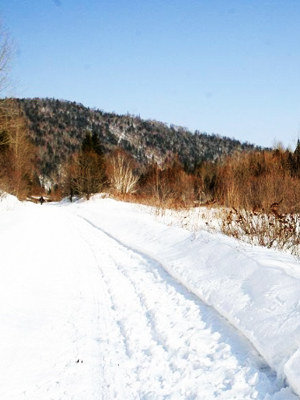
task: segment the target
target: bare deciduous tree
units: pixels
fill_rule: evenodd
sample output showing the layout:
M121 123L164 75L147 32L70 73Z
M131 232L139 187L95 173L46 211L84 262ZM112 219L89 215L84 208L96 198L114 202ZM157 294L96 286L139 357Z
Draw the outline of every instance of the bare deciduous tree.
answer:
M149 197L153 199L155 204L160 208L173 207L171 208L185 207L193 203L194 199L194 178L186 173L176 158L174 161L161 167L156 164L153 164L149 166L141 181L141 190L148 194Z
M11 58L11 41L8 33L0 22L0 93L3 91L7 84L8 78L8 74L9 66Z
M3 190L6 190L18 197L25 197L31 182L32 182L34 173L33 162L35 151L33 144L29 141L28 127L24 116L17 104L13 99L7 99L0 103L0 143L1 185Z
M140 177L135 173L135 163L133 159L130 155L125 152L121 150L117 150L108 156L107 161L107 174L112 187L119 193L124 194L131 193L135 192L137 183Z
M77 159L77 177L75 183L75 187L79 194L84 195L88 200L92 194L100 192L103 186L104 182L104 172L101 165L99 165L99 158L97 154L93 152L87 152L79 155Z
M25 197L28 193L28 191L33 184L33 176L34 174L33 161L35 153L35 149L29 138L29 129L24 115L16 101L10 98L0 99L0 178L1 190L10 192L18 197ZM11 55L11 41L8 33L0 22L0 96L8 86L8 74Z
M69 195L71 200L74 194L86 197L88 201L92 194L99 193L102 189L105 183L105 175L102 160L93 150L88 152L81 152L72 157L67 164L66 164L62 173L62 180L65 194Z

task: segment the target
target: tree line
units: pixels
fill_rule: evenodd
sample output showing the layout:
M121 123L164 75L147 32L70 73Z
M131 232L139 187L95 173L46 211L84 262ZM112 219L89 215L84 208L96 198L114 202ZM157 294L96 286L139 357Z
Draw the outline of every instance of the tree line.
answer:
M271 211L270 206L278 201L283 212L300 212L300 144L299 140L294 152L281 148L265 151L258 151L233 154L219 162L207 161L200 163L191 171L186 169L177 156L160 165L155 161L145 166L140 164L128 153L121 149L116 149L110 153L105 155L96 134L87 133L80 150L76 155L71 157L65 168L62 169L61 182L61 190L64 195L72 195L76 194L88 198L93 194L103 190L131 200L163 207L172 207L176 208L215 204L238 209Z
M193 169L187 168L176 155L160 163L153 160L146 165L139 162L128 152L117 146L107 152L97 133L91 130L87 130L78 150L69 155L58 167L58 173L54 183L49 191L56 200L68 196L71 200L75 196L90 198L92 194L107 191L123 198L164 207L187 207L214 203L221 206L252 210L268 210L273 203L279 202L282 212L300 212L300 142L298 141L295 151L279 148L271 150L244 152L238 151L220 160L199 162ZM26 116L18 101L10 98L0 101L0 190L13 194L22 199L45 192L41 171L39 167L39 147L34 144Z

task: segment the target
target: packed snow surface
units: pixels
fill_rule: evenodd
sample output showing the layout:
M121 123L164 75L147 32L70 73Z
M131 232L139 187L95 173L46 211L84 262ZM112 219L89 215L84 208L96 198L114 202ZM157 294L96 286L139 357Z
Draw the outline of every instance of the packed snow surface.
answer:
M38 400L183 399L230 399L299 400L300 389L300 264L290 256L242 244L224 236L203 231L193 232L166 223L154 215L149 208L97 197L87 202L36 205L28 203L19 203L14 197L6 197L0 204L0 236L1 250L0 273L0 400Z

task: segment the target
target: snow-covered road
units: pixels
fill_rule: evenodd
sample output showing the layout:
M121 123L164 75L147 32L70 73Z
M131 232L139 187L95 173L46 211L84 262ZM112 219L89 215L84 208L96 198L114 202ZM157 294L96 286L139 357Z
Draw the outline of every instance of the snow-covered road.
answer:
M213 309L204 303L168 274L160 263L142 251L138 252L119 241L112 235L104 232L93 218L81 216L69 206L51 205L27 205L1 214L0 243L1 247L0 284L0 400L39 400L182 399L258 399L291 400L297 398L277 378L249 342Z

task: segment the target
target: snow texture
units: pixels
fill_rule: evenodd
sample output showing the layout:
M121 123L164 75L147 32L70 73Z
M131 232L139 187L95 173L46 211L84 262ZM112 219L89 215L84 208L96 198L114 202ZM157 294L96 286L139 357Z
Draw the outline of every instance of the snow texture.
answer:
M0 202L0 234L1 252L0 275L0 377L0 398L4 400L74 399L78 400L119 399L235 399L296 400L300 394L300 265L290 256L269 250L244 245L222 235L200 231L195 233L175 226L168 226L149 212L149 208L97 197L87 202L36 205L20 202L9 196Z

